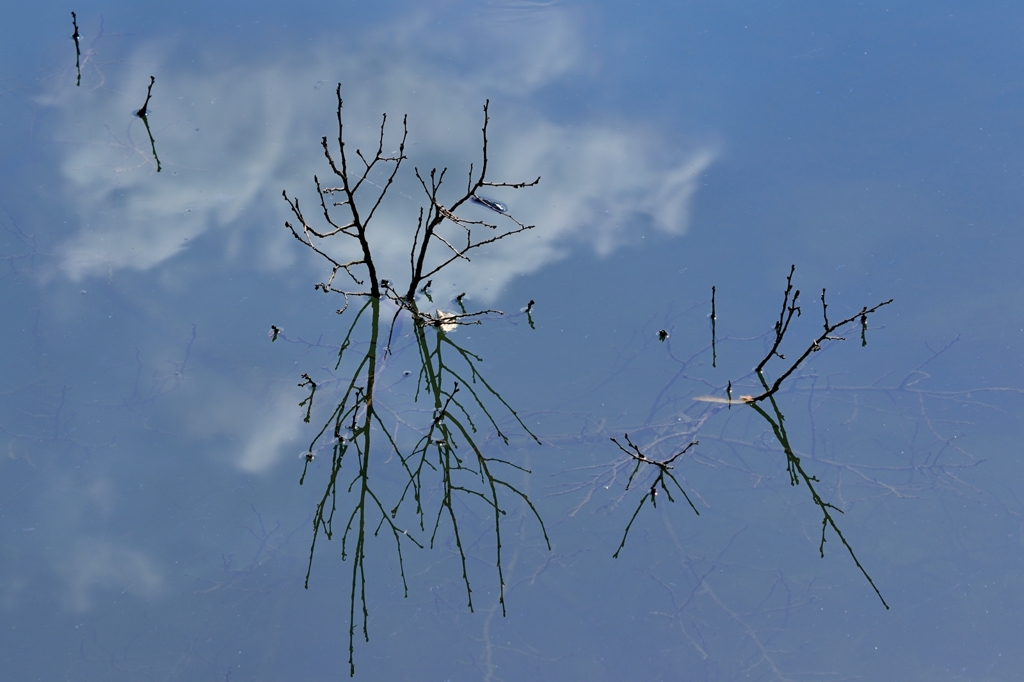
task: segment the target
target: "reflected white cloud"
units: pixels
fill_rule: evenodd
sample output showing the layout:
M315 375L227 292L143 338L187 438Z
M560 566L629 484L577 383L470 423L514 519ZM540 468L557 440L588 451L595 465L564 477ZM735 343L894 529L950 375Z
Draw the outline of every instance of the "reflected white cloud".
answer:
M576 13L556 6L530 12L507 6L500 12L469 12L439 40L424 43L423 26L436 23L428 10L375 31L356 49L324 44L271 66L229 60L221 53L184 66L162 56L167 52L156 46L135 58L126 82L145 84L151 71L158 77L150 117L164 171L156 175L142 121L125 114L137 105L106 90L75 94L75 106L60 101L68 115L64 139L82 139L76 121L122 122L120 130L94 128L92 143L73 146L61 164L67 187L82 216L81 229L61 246L62 271L73 280L122 268L147 270L171 258L208 230L227 227L251 241L263 267L281 269L306 256L282 228L286 208L279 194L285 188L313 210L312 174L329 174L317 141L323 134L333 137L334 81L345 81L347 131L354 147L374 144L380 112L410 113L409 176L395 188L394 200L379 216L374 236L385 274L407 270L409 230L414 224L420 191L411 178L412 167L450 166L454 185L460 185L470 162L478 163L483 100L492 99L492 180L527 180L542 175L539 188L498 195L521 220L539 226L531 233L479 255L473 268L454 268L433 287L440 293L457 288L483 300L494 299L513 276L537 270L582 243L605 256L635 237L639 225L677 236L686 230L690 203L700 175L717 155L711 144L666 157L666 137L634 120L617 124L559 124L540 113L544 90L591 69Z
M197 373L174 397L175 407L168 407L170 412L180 413L183 419L181 430L186 437L206 442L221 440L224 444L214 449L219 459L246 473L257 474L265 472L290 455L297 456L303 446L299 437L302 432L301 411L298 404L304 396L292 379L270 381L256 386L239 382L237 377L230 378L214 373Z
M300 423L296 416L295 406L296 402L291 394L282 390L272 405L267 408L265 414L259 415L258 423L248 430L247 439L235 464L240 470L250 473L260 473L267 470L286 456L287 452L296 450L295 444L300 435Z
M78 612L88 611L98 597L97 592L103 590L116 590L120 593L151 599L159 595L163 586L164 579L152 560L142 551L121 546L103 539L82 537L75 541L67 556L58 569L66 581L65 601L68 607Z

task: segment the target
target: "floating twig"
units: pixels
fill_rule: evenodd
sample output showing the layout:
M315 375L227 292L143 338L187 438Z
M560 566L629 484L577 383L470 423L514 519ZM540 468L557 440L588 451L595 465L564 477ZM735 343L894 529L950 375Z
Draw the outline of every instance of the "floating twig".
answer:
M73 20L73 26L74 30L71 38L74 42L76 51L76 65L77 75L76 86L80 86L81 80L81 68L80 61L81 57L80 44L80 35L75 11L71 11L71 15Z
M134 113L144 122L151 144L151 149L157 165L156 173L161 171L161 164L155 148L155 141L151 131L148 119L148 105L150 101L152 93L152 89L155 82L155 77L151 75L151 79L147 91L146 99L142 107Z

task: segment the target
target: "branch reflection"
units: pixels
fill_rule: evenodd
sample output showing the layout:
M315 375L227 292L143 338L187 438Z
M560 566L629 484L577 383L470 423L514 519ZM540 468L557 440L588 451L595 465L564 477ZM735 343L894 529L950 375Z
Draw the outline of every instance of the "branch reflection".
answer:
M509 460L492 456L483 445L483 430L494 433L507 446L509 439L499 422L501 410L539 445L539 440L479 370L482 358L451 339L451 333L463 326L478 325L488 316L504 315L499 310L466 311L462 294L455 300L460 312L422 311L420 305L433 304L430 279L456 260L469 261L474 250L534 227L517 221L504 202L477 194L482 188L524 189L540 182L493 182L488 179L488 104L484 106L482 161L477 172L471 164L465 189L452 203L441 198L447 169L414 172L426 198L411 238L409 287L396 288L395 280L380 277L374 257L370 225L404 162L408 131L405 118L397 151L385 153L386 115L382 118L375 152L365 155L357 148L354 160L346 150L340 83L337 89L338 145L334 151L323 137L324 155L339 185L327 188L314 176L320 209L328 228L314 229L305 217L299 199L283 195L297 223L285 222L293 236L328 263L331 275L315 289L344 297L339 314L346 314L353 298L366 299L353 316L339 347L334 368L340 378L337 402L309 445L299 483L304 485L317 452L330 448L331 464L324 491L316 507L305 585L308 589L318 538L340 535L342 559L351 562L349 585L349 666L354 675L354 640L357 627L369 641L366 566L368 541L383 532L392 536L404 593L408 596L403 549L410 543L418 548L433 547L445 530L451 533L458 551L469 610L475 610L460 517L455 504L481 505L493 523L500 607L505 614L505 584L502 560L502 521L510 501L528 506L551 549L542 518L527 494L509 476L530 471ZM399 413L385 403L390 394L380 377L399 346L416 349L417 379L413 402L429 408ZM307 372L299 386L310 390L299 406L305 408L304 421L310 423L317 412L315 401L320 384ZM474 204L490 210L506 225L460 216L455 211ZM271 341L287 336L274 324ZM399 472L376 474L397 461ZM335 283L339 272L350 281L345 286ZM381 308L395 309L389 321ZM395 425L384 423L394 415Z

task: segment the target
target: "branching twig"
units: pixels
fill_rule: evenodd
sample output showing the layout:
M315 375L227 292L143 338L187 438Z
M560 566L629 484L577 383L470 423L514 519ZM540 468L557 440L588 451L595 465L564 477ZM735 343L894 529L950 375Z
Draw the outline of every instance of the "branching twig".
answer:
M151 144L151 149L157 165L157 172L161 172L161 164L155 149L155 141L151 131L148 119L148 105L150 101L152 93L152 89L155 82L155 77L151 75L151 79L147 91L147 95L143 105L140 109L135 112L135 115L142 120L146 128Z
M749 402L759 402L774 395L785 381L811 354L820 350L823 342L845 340L844 337L832 336L836 331L859 319L862 326L862 345L866 345L866 328L868 315L893 302L891 298L870 308L864 307L854 315L834 324L829 323L827 315L827 304L825 300L825 289L822 289L821 299L823 308L824 330L803 352L775 381L769 388L765 383L765 391L751 398ZM773 357L786 358L779 351L780 346L794 316L800 316L800 307L796 304L801 291L793 289L792 280L795 269L793 265L788 276L782 309L779 320L775 324L775 339L771 349L756 367L755 371L764 384L763 369Z
M525 503L535 517L550 548L544 523L527 494L501 473L503 465L527 475L529 471L509 461L485 455L474 414L479 411L496 436L509 443L493 413L495 401L539 444L539 440L476 368L481 358L453 343L447 335L461 326L481 324L483 316L502 313L491 309L468 312L458 297L459 313L420 310L418 295L431 302L431 277L458 259L470 262L469 252L531 228L511 215L504 204L475 194L482 187L526 188L540 182L494 183L487 180L489 104L484 105L482 164L477 177L471 164L466 194L447 204L440 193L447 170L414 171L428 199L412 232L409 289L397 289L392 279L380 279L369 228L406 158L407 118L403 118L401 139L396 153L384 153L387 116L382 117L375 151L367 154L356 148L355 163L346 148L340 83L336 89L338 137L335 151L324 136L320 145L339 186L325 187L316 175L313 179L326 228L316 229L307 221L298 199L281 192L295 220L284 223L293 236L329 264L331 275L314 289L342 295L346 301L339 314L348 309L350 295L367 299L354 318L338 350L337 371L343 358L351 358L353 342L369 324L369 336L364 355L355 358L350 378L342 382L340 400L308 447L300 483L304 482L316 452L328 446L334 451L326 488L316 508L306 581L308 588L316 542L320 535L333 538L335 512L346 503L341 541L343 560L351 559L349 631L349 670L354 674L354 641L357 624L356 602L362 607L362 636L368 640L365 562L367 536L389 528L394 539L401 577L405 587L402 541L433 545L444 519L448 520L460 558L470 611L474 606L456 500L484 503L493 516L500 605L504 614L505 586L502 559L503 502L508 493ZM414 321L412 335L419 354L420 368L415 399L423 395L432 408L429 424L416 428L420 437L410 451L399 447L400 437L386 428L381 415L390 412L379 403L379 376L388 357L399 316L406 314ZM388 454L399 462L405 477L396 503L385 505L370 478L371 434L382 433ZM459 208L472 199L499 213L506 226L458 217ZM433 518L429 544L418 541L396 522L404 504L424 533L428 514ZM335 257L327 239L355 240L359 256L351 260ZM382 297L396 305L385 344L380 343L380 309ZM300 387L309 387L309 394L299 405L305 408L304 421L310 422L318 384L305 373ZM436 514L425 508L434 488L441 492ZM340 289L334 279L343 270L355 286ZM430 255L435 243L446 252L440 258ZM457 227L454 235L440 231L448 222ZM374 181L382 171L387 177L380 185ZM340 478L344 464L348 479ZM334 437L326 446L317 443ZM274 326L273 339L281 332ZM333 217L340 209L343 219Z
M829 527L836 533L858 567L887 609L889 608L877 587L837 525L833 512L843 513L840 508L822 498L815 486L819 482L817 478L808 474L790 444L785 428L783 415L775 399L775 394L812 353L819 351L825 342L845 340L836 332L859 319L861 326L862 344L866 342L867 317L892 302L891 298L870 308L864 307L856 314L835 323L829 321L825 289L821 294L823 322L822 331L771 385L763 374L767 364L774 358L786 360L782 352L782 346L794 318L802 315L799 303L800 291L793 286L794 265L788 273L781 310L773 328L774 335L769 350L753 370L763 390L758 395L741 395L737 400L733 396L734 382L729 381L725 388L726 397L710 396L695 396L693 400L709 403L699 414L691 417L681 431L676 424L660 439L683 438L689 439L696 435L710 417L734 403L751 405L772 427L772 432L787 457L787 469L791 485L798 485L802 480L810 491L814 502L822 512L822 529L819 552L823 557L826 532ZM624 546L629 531L641 509L648 499L655 505L659 485L667 493L664 477L669 476L682 492L681 487L669 471L671 462L689 449L696 441L670 459L661 462L648 458L627 437L628 449L613 439L617 446L636 462L626 486L627 491L641 464L650 464L659 467L658 477L641 501L627 525L622 541L614 556L618 555ZM716 341L714 337L715 297L716 289L712 289L712 355L714 363ZM759 403L769 400L774 412L774 419ZM684 369L688 361L683 361Z
M623 434L629 449L620 444L614 437L610 439L621 450L636 462L635 466L626 484L626 490L628 490L642 464L649 464L658 468L658 474L647 492L641 500L625 529L622 540L612 558L617 558L624 546L630 529L641 509L649 499L655 508L659 487L664 491L670 502L674 502L670 489L666 486L665 477L669 478L683 495L695 513L699 516L699 512L688 495L671 472L673 468L672 463L696 445L699 441L692 441L685 448L668 459L663 461L658 461L650 459L642 453L638 447L631 441L628 434Z

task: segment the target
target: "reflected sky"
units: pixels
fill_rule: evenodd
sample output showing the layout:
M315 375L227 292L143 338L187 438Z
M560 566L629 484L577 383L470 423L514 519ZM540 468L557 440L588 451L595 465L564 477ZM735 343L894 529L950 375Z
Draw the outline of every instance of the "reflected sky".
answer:
M146 271L174 257L209 230L232 227L231 257L242 247L263 269L278 270L294 265L297 256L281 230L262 229L268 215L282 216L281 187L300 196L311 187L311 172L327 173L317 141L322 136L336 137L331 119L336 79L342 81L354 146L373 146L382 113L390 113L393 124L411 111L410 166L449 168L461 175L479 156L483 101L493 99L492 178L543 177L541 185L519 197L498 189L498 199L512 203L523 222L546 225L511 249L497 248L476 261L477 266L452 271L463 290L492 301L513 276L535 271L583 243L605 256L631 239L637 223L675 236L687 231L690 201L700 176L717 155L709 141L670 150L665 134L641 121L559 121L542 103L543 92L584 74L595 57L583 41L580 12L549 6L542 14L509 7L469 12L436 36L451 49L425 50L413 38L435 21L430 11L419 10L368 33L353 45L337 39L304 44L283 60L213 47L183 63L173 40L155 39L133 48L113 71L123 83L147 82L152 73L171 96L152 106L150 118L171 179L156 174L141 120L123 117L124 110L144 101L126 89L89 88L97 72L79 90L57 79L53 93L39 100L59 117L54 134L69 142L59 161L65 201L77 207L81 227L57 246L60 272L74 281L124 268ZM410 234L394 226L413 222L422 197L413 177L406 173L395 190L403 200L385 206L375 244L392 268L403 266ZM438 281L436 290L456 295L454 283ZM385 138L386 152L398 144L394 127ZM487 44L488 59L477 57ZM155 227L140 233L137 224Z
M451 333L543 445L515 427L508 447L484 429L487 452L531 470L516 479L545 520L554 548L549 552L528 508L509 503L504 550L506 617L500 612L487 507L460 506L476 612L467 610L458 552L450 537L405 557L410 596L404 597L392 546L375 540L367 556L370 641L356 645L357 678L380 679L1009 680L1020 667L1022 471L1018 455L1023 394L1020 269L1021 79L1018 66L1021 11L953 3L674 7L512 1L303 6L74 7L82 36L82 83L77 88L69 8L0 9L0 176L0 312L5 320L0 395L0 619L4 668L25 679L335 679L347 675L348 565L337 541L319 545L309 590L302 589L320 484L297 486L314 425L303 424L304 371L324 381L325 411L344 376L333 364L348 322L337 299L312 289L330 273L288 233L282 190L315 208L314 176L330 175L318 140L336 135L334 87L342 82L349 148L373 148L386 112L385 151L397 147L401 116L408 113L408 160L370 235L384 277L406 281L410 238L424 197L411 168L449 167L454 198L480 153L484 101L490 100L491 180L542 180L535 188L488 192L532 229L435 278L431 312L466 305L509 313ZM762 418L741 406L694 402L695 396L749 393L793 263L804 306L786 354L821 333L819 290L828 288L829 315L839 319L891 297L896 301L872 317L865 348L855 327L805 365L779 396L793 446L842 515L838 523L892 609L886 612L834 535L819 558L820 515L804 486L790 487L784 457ZM700 443L673 470L701 516L680 500L642 508L619 559L610 558L651 479L625 490L632 463L608 439L624 435L661 460L682 449L701 413ZM427 409L414 401L417 360L406 319L381 378L391 419L411 422ZM137 111L156 78L148 115L161 172ZM710 287L716 286L716 366L711 366ZM309 476L322 481L331 460L318 452ZM465 205L467 218L493 218L486 205ZM400 481L381 464L381 485ZM534 330L520 311L532 299Z

